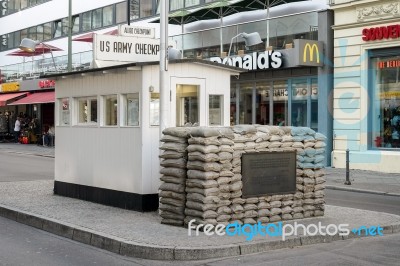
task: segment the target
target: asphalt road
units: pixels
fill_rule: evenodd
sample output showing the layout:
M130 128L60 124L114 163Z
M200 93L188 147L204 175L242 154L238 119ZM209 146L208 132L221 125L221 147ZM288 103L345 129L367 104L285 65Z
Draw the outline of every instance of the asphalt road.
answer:
M97 248L60 237L32 227L28 226L0 217L0 265L25 266L39 266L88 265L144 265L134 262L133 259L125 257ZM142 260L136 259L134 260L139 262Z
M32 155L26 155L14 153L4 152L0 152L0 182L19 181L46 180L54 180L54 158L44 157Z
M354 208L374 211L390 213L400 215L400 197L394 196L381 195L366 193L353 192L327 189L326 192L326 204L331 205L341 206Z
M238 265L255 266L271 266L280 265L297 266L295 265L319 266L356 265L369 266L384 265L389 266L394 265L398 266L400 259L400 233L394 235L357 239L299 247L291 249L284 249L250 255L203 262L201 265L214 266L220 266L225 265L234 266ZM172 263L163 265L174 265Z

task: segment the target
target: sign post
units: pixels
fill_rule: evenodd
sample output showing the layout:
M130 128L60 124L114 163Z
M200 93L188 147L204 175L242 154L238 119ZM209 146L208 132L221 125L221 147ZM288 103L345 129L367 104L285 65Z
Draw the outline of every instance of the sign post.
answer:
M168 60L168 56L167 52L168 46L168 21L169 1L160 1L160 80L159 90L160 92L160 119L159 123L160 131L160 139L162 136L162 132L165 128L169 127L169 114L168 110L169 98L169 84L167 84L167 80Z

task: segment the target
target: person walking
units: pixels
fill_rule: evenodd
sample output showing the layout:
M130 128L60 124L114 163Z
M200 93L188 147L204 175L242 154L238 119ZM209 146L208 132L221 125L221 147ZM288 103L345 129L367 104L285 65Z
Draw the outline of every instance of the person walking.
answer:
M19 139L20 133L21 128L20 117L18 116L15 122L14 131L14 141L15 143L19 143Z

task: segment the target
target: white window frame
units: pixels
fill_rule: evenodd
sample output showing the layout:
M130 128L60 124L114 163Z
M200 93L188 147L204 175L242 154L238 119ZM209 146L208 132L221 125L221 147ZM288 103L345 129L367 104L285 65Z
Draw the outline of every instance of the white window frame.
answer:
M215 126L223 126L224 124L224 95L222 94L209 94L208 97L208 104L207 108L208 112L208 124L210 127ZM220 124L211 124L211 117L210 110L211 112L210 105L210 97L213 96L218 96L220 101L220 108L219 106L220 112L219 111L220 120Z
M71 105L72 102L70 98L68 97L57 98L58 107L57 108L58 113L57 118L58 118L57 125L60 126L70 126L71 124L72 106ZM63 117L64 111L69 111L67 123L62 122L64 121ZM64 100L68 100L68 110L64 110L63 107L63 102Z
M118 127L120 122L119 117L120 117L120 113L119 108L120 103L119 99L118 94L110 94L108 95L102 95L101 97L101 101L100 110L102 110L100 118L101 120L100 125L103 127ZM115 98L117 101L117 108L116 106L117 114L117 120L115 125L113 124L108 125L106 122L107 118L107 105L106 103L108 98Z
M75 97L74 99L75 111L74 120L75 118L74 124L80 126L96 126L98 125L99 117L99 101L97 96L85 96L83 97ZM97 102L97 121L95 122L90 121L82 122L79 121L80 111L80 106L79 101L81 100L86 100L88 108L87 117L87 118L91 117L91 102L92 100L96 100Z
M138 92L132 92L134 93L129 93L121 94L120 101L121 102L120 107L120 125L123 127L140 127L141 123L141 109L140 111L141 106L140 93ZM137 124L135 125L128 125L128 99L137 99ZM134 96L132 98L128 97L130 96Z

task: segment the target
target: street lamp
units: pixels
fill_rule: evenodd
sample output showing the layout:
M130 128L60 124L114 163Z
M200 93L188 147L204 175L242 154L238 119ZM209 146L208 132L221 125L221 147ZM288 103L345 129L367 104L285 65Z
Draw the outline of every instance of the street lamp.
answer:
M232 45L234 39L238 37L242 37L244 39L246 47L256 45L262 43L261 37L260 36L258 32L255 32L247 34L248 33L243 32L235 36L231 39L229 50L228 52L228 56L230 56L231 49Z
M20 49L26 52L32 53L35 52L36 48L36 45L41 44L48 48L51 54L53 63L55 70L57 70L55 62L53 55L52 48L48 45L42 42L33 40L28 38L23 38L19 46Z

